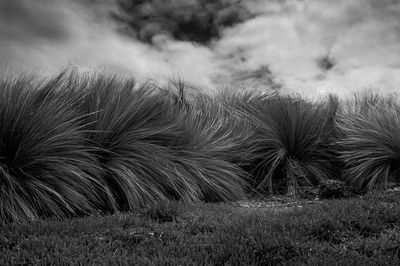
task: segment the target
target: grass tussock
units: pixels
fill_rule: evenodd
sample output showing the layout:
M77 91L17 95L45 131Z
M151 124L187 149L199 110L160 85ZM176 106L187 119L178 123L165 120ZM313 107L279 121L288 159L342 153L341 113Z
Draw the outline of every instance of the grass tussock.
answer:
M39 217L52 216L62 217L102 211L129 210L159 201L180 200L187 202L203 201L224 201L245 198L246 183L242 169L230 160L228 154L235 149L241 136L233 135L229 128L232 118L225 114L221 105L207 98L187 100L183 95L183 89L168 93L153 83L137 83L133 80L126 80L106 75L79 75L75 73L62 73L51 80L42 82L23 78L5 79L1 85L1 180L2 198L1 203L1 221L35 220Z
M100 167L97 160L91 154L91 149L87 144L84 129L80 122L81 115L72 105L74 98L64 97L69 91L56 89L64 82L61 77L57 77L45 83L40 83L31 78L20 77L2 80L0 86L0 221L19 221L49 216L63 217L92 212L101 204L101 196L105 191L104 185L96 179L100 174Z
M250 168L254 181L253 186L262 191L296 193L297 187L305 185L317 185L326 180L338 177L335 167L338 161L333 143L336 136L335 116L338 105L337 98L331 97L325 101L318 103L312 103L295 96L281 96L275 93L269 94L243 93L233 97L227 103L240 111L244 119L250 120L254 133L246 145L250 155Z
M241 167L243 158L247 158L246 150L241 149L243 141L250 137L252 133L248 127L242 127L240 131L237 130L242 123L233 113L228 110L217 100L211 96L203 95L198 95L194 98L186 101L186 107L181 109L180 115L178 123L183 132L183 136L180 140L179 145L175 146L185 168L190 172L203 177L198 179L203 195L203 200L211 202L241 199L245 197L244 191L248 189L247 180L247 175Z
M338 142L341 149L341 157L345 164L344 172L344 176L349 185L358 190L370 190L378 186L387 186L388 182L399 182L400 150L400 106L396 98L385 98L381 96L373 95L356 96L352 109L343 112L340 117L339 123L343 136Z
M220 127L224 122L219 120L219 106L201 106L208 101L187 101L184 95L184 87L180 83L176 94L172 91L167 93L152 83L137 84L133 81L122 81L115 78L98 77L93 81L86 81L88 93L83 104L91 118L91 138L96 146L100 148L99 158L106 173L106 180L118 200L119 209L129 209L160 200L175 200L179 199L190 202L201 200L210 201L232 200L244 197L244 184L241 169L226 160L226 153L234 141L227 135L221 135L222 130L230 129Z

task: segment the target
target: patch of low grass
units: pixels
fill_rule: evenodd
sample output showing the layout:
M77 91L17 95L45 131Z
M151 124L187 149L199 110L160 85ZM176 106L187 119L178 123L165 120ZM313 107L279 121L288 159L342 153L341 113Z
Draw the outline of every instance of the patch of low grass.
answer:
M172 201L173 202L167 201L169 202L159 202L151 204L150 204L141 210L140 213L149 217L153 220L160 222L160 223L165 222L169 222L176 221L176 220L182 213L184 209L183 204L184 203L180 202Z
M140 213L120 213L109 216L97 216L67 220L47 220L29 223L0 226L0 246L3 255L0 259L1 265L20 264L59 263L92 264L131 264L148 265L209 264L214 265L233 264L247 265L274 264L297 265L326 265L333 264L346 265L350 263L354 265L397 265L400 261L399 253L400 233L400 203L398 193L368 195L357 199L322 201L315 204L298 203L298 206L289 211L277 212L262 208L243 208L228 204L209 204L199 203L190 205L178 203L169 205L174 218L167 221L158 219L164 208L154 207L148 214Z

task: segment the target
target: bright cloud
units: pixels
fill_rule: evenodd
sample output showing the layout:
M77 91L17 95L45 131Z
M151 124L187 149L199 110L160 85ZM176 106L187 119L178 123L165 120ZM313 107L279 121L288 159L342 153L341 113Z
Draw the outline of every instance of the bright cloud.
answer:
M0 67L6 68L14 67L22 71L36 71L43 74L54 72L70 64L77 65L84 69L101 68L140 78L178 76L191 83L206 87L229 86L244 77L248 82L243 84L270 87L272 79L283 86L285 91L294 91L309 95L331 92L342 94L352 91L368 88L378 88L385 92L400 89L400 1L388 0L341 0L337 1L323 0L259 0L247 3L256 15L249 20L223 31L222 38L206 46L183 41L176 41L165 35L155 36L154 45L145 44L120 33L108 13L115 8L112 0L83 1L29 0L0 0ZM332 59L332 67L328 69L321 68L317 62L322 58Z

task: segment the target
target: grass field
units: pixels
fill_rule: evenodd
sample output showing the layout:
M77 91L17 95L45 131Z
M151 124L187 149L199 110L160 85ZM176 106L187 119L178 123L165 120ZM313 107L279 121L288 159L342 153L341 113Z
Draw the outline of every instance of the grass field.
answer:
M0 227L1 265L67 264L71 265L399 265L400 259L400 192L388 192L371 194L355 199L316 201L285 201L265 203L257 208L250 207L242 202L236 203L202 203L190 204L174 203L153 205L139 210L127 213L117 213L110 216L94 216L61 220L50 219Z
M182 81L161 86L151 81L139 83L134 80L103 74L78 74L72 71L65 71L48 80L25 76L5 76L0 79L0 220L3 256L0 264L29 263L45 259L52 263L63 262L73 257L76 263L97 262L146 262L180 264L195 263L224 264L302 263L319 264L339 262L398 263L398 195L358 198L364 194L396 186L399 182L400 166L400 102L395 95L388 97L369 94L359 94L344 102L333 95L313 102L296 95L281 95L276 92L243 91L239 92L222 91L209 94L185 88ZM322 201L286 212L275 212L268 210L244 210L231 204L256 197L284 196L295 200L303 198L308 190L309 198L353 198L340 200Z

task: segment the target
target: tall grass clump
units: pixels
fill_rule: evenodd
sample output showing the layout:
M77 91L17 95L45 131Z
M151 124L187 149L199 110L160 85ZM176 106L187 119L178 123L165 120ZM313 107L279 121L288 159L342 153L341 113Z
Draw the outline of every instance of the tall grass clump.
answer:
M100 195L106 193L105 185L95 179L99 172L99 166L96 160L91 154L80 119L80 114L73 106L75 99L69 97L74 94L69 90L56 89L66 85L61 75L46 82L26 77L7 77L0 80L0 221L5 222L32 220L42 217L53 216L61 218L68 216L93 212L103 205Z
M179 111L178 125L183 131L183 135L176 146L176 151L181 159L180 164L188 171L190 175L198 176L197 179L202 192L202 199L205 201L221 201L243 199L245 196L245 192L249 187L247 183L247 175L241 167L245 158L247 157L246 150L242 149L243 142L252 135L251 128L232 112L223 105L220 100L210 95L202 94L198 94L190 99L185 99L183 107Z
M189 202L200 201L224 201L244 198L247 187L246 175L240 166L243 154L240 148L243 142L250 134L249 127L237 130L240 120L218 101L201 93L189 95L181 82L176 90L161 87L151 82L138 83L131 79L125 79L105 74L78 74L73 71L64 71L57 76L47 81L23 77L2 79L0 85L0 222L32 220L42 217L53 216L61 218L101 211L130 210L160 201L179 200Z
M253 177L253 186L259 190L271 193L285 193L296 195L298 186L309 185L317 185L326 180L336 178L339 174L336 167L338 163L337 152L334 143L336 136L335 118L338 105L338 101L335 97L331 97L327 100L316 103L312 103L295 96L281 95L274 93L240 93L228 103L238 110L252 123L255 133L246 145L250 146L249 155L251 162L249 169Z
M171 109L157 94L156 86L150 83L138 84L134 80L124 79L113 76L100 74L96 75L74 76L77 81L77 91L85 91L84 98L80 108L86 116L90 141L95 148L94 156L100 161L103 170L102 177L112 192L117 204L116 208L120 210L127 210L142 206L160 200L177 199L193 200L198 198L198 187L190 177L176 174L177 170L174 164L175 157L170 148L174 144L181 134L175 126L174 118L170 115Z
M133 80L123 80L117 77L112 77L105 75L80 77L78 91L86 91L81 108L87 116L91 141L97 150L95 157L102 163L104 179L117 201L117 208L121 210L131 209L159 201L168 200L181 200L189 202L201 200L230 200L240 198L244 195L243 189L244 183L239 168L225 161L226 156L219 158L217 153L213 153L213 149L218 149L228 141L223 137L216 139L217 116L212 120L208 117L199 118L192 115L196 112L192 107L192 103L187 102L183 95L183 88L176 93L168 92L152 82L137 83ZM203 123L209 123L209 127Z
M399 181L400 167L400 106L395 97L387 97L370 94L356 95L352 104L352 108L348 108L343 110L339 120L340 129L343 135L338 142L341 150L341 157L345 163L344 176L348 184L360 191L368 191L378 186L386 186L388 181Z

